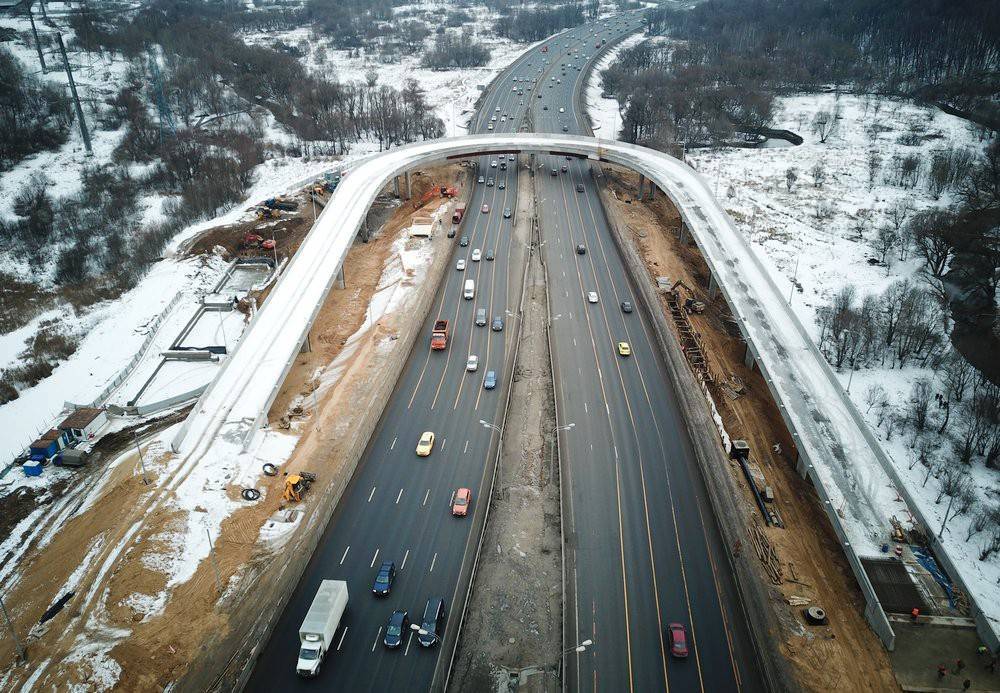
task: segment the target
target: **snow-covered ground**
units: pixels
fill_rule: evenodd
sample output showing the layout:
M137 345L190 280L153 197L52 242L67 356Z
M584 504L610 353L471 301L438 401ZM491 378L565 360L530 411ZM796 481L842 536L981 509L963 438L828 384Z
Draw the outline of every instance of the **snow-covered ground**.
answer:
M587 77L585 96L588 114L591 120L594 136L603 139L620 139L619 134L622 122L617 99L602 97L601 81L600 72L614 63L621 52L638 44L648 39L641 32L630 36L604 54Z
M717 197L771 269L775 282L786 289L799 319L817 340L816 311L844 286L857 286L859 301L864 294L882 292L890 283L906 277L917 283L918 261L890 254L888 267L871 266L867 261L874 255L868 241L893 205L904 201L917 210L950 203L949 192L934 201L921 180L914 189L888 183L883 172L894 156L917 155L926 169L934 153L947 147L966 148L979 154L984 145L979 129L963 120L936 110L893 99L828 94L805 94L779 99L774 127L792 130L805 138L804 145L754 149L727 148L689 151L687 160L714 185ZM927 470L914 462L913 431L897 433L887 440L886 432L877 426L878 412L864 401L869 385L877 383L887 390L890 404L900 414L908 408L912 383L919 378L931 379L937 390L944 390L934 371L913 367L902 369L869 369L838 374L845 388L850 382L850 396L879 439L908 490L932 525L927 531L938 533L948 500L936 503L940 483L933 477L923 485ZM942 543L981 608L995 620L1000 620L997 585L1000 580L1000 558L978 561L983 533L966 542L970 514L950 519ZM993 502L1000 491L1000 475L975 458L970 472L978 498ZM810 127L817 111L841 111L837 129L824 145ZM869 488L874 501L890 507L898 505L892 488ZM871 150L879 152L882 168L870 186L868 163ZM914 146L900 143L909 133L920 130L926 134ZM857 217L870 216L865 234L857 236ZM795 169L799 177L789 192L786 180L787 170ZM826 174L821 186L817 186L812 171L818 166ZM940 452L947 456L951 448L945 443Z

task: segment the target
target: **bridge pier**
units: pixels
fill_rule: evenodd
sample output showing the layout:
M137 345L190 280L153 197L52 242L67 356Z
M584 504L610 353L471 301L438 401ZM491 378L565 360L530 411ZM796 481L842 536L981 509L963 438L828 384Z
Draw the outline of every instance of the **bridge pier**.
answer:
M808 471L811 466L806 459L801 456L802 455L798 453L796 461L796 471L800 476L801 478L806 479L808 476Z
M644 175L640 173L639 178L639 184L638 188L637 199L642 200L644 195L645 181L646 180Z
M710 272L709 276L708 293L709 298L714 300L719 292L719 286L715 274Z
M308 353L312 351L311 346L310 334L307 332L306 336L302 343L299 353Z
M399 176L396 176L393 178L394 194L397 199L401 199L401 193Z
M686 245L688 240L688 233L686 224L682 221L677 233L678 241L681 245Z
M334 282L334 286L339 289L346 289L345 275L342 266L340 270L339 270Z
M745 354L744 361L745 366L752 371L756 363L755 357L748 341L746 348Z
M406 172L403 174L404 178L405 191L406 197L404 198L408 200L412 197L411 188L411 183L409 174L410 173Z

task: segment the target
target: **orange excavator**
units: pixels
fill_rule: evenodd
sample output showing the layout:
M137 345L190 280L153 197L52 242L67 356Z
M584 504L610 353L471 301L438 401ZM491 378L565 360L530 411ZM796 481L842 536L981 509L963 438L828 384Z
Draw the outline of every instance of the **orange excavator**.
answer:
M452 198L458 195L458 190L454 187L434 185L418 200L413 204L413 209L418 209L437 197L446 198Z

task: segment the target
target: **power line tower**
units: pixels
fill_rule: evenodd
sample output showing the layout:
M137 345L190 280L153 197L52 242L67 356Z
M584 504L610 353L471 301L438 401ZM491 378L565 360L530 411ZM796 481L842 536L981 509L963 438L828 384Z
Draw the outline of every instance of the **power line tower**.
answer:
M152 86L159 116L159 136L162 144L164 136L164 128L167 128L171 136L176 137L176 129L171 110L164 94L162 76L158 65L158 61L152 49L148 53L149 67L152 79Z

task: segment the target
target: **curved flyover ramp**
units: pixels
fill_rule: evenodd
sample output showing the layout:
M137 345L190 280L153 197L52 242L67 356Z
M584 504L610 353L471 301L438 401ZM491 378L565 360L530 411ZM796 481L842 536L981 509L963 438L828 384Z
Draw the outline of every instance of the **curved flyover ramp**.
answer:
M706 181L685 163L660 152L624 143L579 136L523 133L478 135L414 143L369 158L353 166L245 333L243 340L200 400L172 443L174 450L193 462L208 452L217 438L240 436L246 446L265 421L266 414L379 191L396 175L445 160L501 152L570 155L622 165L650 178L676 205L726 298L797 442L802 473L808 474L817 485L869 602L868 617L887 645L893 637L854 554L877 556L892 509L880 507L874 493L886 487L895 474L885 455L761 261L715 199Z

